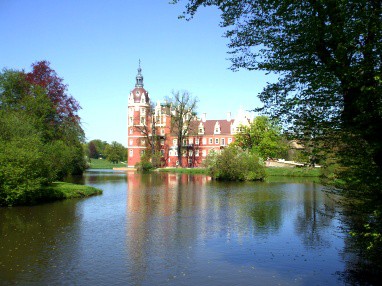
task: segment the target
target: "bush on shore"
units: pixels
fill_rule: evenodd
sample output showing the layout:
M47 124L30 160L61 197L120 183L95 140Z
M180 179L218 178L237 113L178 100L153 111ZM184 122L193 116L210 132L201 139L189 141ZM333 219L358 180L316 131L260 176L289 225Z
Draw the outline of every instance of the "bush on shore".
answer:
M207 173L213 178L217 180L236 181L249 181L264 180L265 176L265 167L263 162L256 154L252 154L247 151L243 151L241 148L234 146L229 146L220 153L214 152L210 152L205 161L204 160L204 165L207 169Z

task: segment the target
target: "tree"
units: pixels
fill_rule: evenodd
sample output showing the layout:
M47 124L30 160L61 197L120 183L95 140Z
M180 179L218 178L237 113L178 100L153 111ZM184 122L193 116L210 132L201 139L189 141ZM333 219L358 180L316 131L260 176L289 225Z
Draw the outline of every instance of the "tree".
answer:
M192 17L200 6L216 5L223 12L221 25L227 29L226 35L230 40L232 69L245 68L251 70L256 69L279 74L278 82L268 85L259 96L265 105L261 110L290 123L298 130L297 134L307 130L306 126L320 128L320 132L338 129L357 134L368 143L373 160L382 173L382 103L381 99L382 79L381 73L382 57L382 23L381 2L372 0L358 1L338 1L332 0L312 1L269 0L267 1L202 0L188 2L186 13Z
M33 118L29 117L26 113L22 113L13 111L5 111L0 109L0 201L0 205L10 206L15 204L24 203L30 203L39 192L42 186L51 182L56 176L57 169L49 168L50 158L46 158L46 150L39 133L33 124Z
M378 132L382 128L380 112L381 108L380 94L381 88L381 58L382 17L380 1L337 1L333 0L311 1L266 0L268 1L200 0L202 1L190 1L187 7L188 14L193 16L199 6L217 5L223 14L221 25L227 29L226 35L230 40L232 68L258 69L280 74L279 82L273 84L269 84L260 96L265 105L275 115L301 115L301 118L291 117L297 123L300 119L306 124L309 119L322 125L328 120L341 126L360 132L366 140L372 142L376 141L366 135L382 133ZM375 151L375 160L382 167L382 159L378 155L380 151L379 146ZM328 115L326 121L323 115Z
M71 174L81 174L85 167L84 152L81 144L83 135L79 120L75 113L75 121L69 117L61 116L61 120L56 120L59 113L58 105L53 101L48 88L28 80L26 72L4 69L0 74L0 170L0 204L9 205L21 203L30 203L37 197L43 186Z
M99 139L93 139L95 140L91 140L88 144L88 146L90 157L90 158L97 159L105 155L105 149L108 144L106 141L103 141Z
M134 127L137 130L145 137L145 142L146 146L150 149L150 156L145 158L152 162L155 167L159 166L161 159L157 160L157 156L160 152L161 147L160 144L160 137L157 130L157 126L161 123L161 117L158 113L158 109L155 108L154 104L150 103L149 107L145 110L148 120L141 122L140 118L134 118L132 122L139 122L139 124L135 124Z
M240 146L244 150L248 150L257 154L264 159L268 157L272 158L283 157L286 155L287 150L287 146L286 141L281 132L281 127L275 121L270 119L266 116L257 116L252 123L248 126L242 126L242 131L235 135L235 140L234 144Z
M216 5L220 10L222 17L221 26L227 30L225 34L230 40L232 69L244 68L251 70L262 70L280 75L277 82L268 84L259 96L264 105L260 110L282 120L292 128L296 136L322 141L321 146L331 146L343 168L339 174L342 184L343 195L353 198L358 192L362 198L354 210L361 211L369 228L353 231L361 234L361 239L370 238L378 240L362 250L362 254L380 253L382 248L382 160L382 26L382 2L373 0L356 0L342 1L338 0L302 1L280 0L190 0L186 6L186 14L192 17L200 6ZM362 146L362 156L357 156L358 162L353 159L354 146ZM382 270L382 261L374 261Z
M107 144L104 151L105 153L106 158L113 163L117 163L120 161L124 160L126 157L127 151L125 147L121 144L115 141L114 141L110 144L111 145Z
M171 98L167 99L167 101L170 105L171 111L171 131L177 138L177 145L178 161L180 166L182 166L182 153L184 142L183 144L183 139L186 139L190 133L194 131L191 122L195 119L196 115L196 111L198 99L191 96L188 91L173 91Z
M95 142L90 141L88 144L89 158L91 158L95 159L99 157L96 147L97 146L93 143Z
M65 121L69 121L78 125L80 124L80 118L77 113L81 108L78 102L71 96L67 94L67 85L64 84L62 78L60 78L54 70L50 68L50 63L47 61L40 61L32 64L32 71L26 74L26 78L29 83L40 86L45 89L48 96L52 102L56 111L56 115L55 118L52 118L53 122L58 125Z

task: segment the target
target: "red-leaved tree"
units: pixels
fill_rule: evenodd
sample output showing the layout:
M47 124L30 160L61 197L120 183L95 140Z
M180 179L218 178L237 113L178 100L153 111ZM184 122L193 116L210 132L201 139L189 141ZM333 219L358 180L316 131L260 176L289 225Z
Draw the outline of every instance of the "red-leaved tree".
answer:
M81 108L78 102L71 96L67 94L67 85L63 83L63 79L58 76L54 70L50 68L50 63L44 60L32 64L32 71L26 74L26 78L32 85L36 85L40 86L44 88L48 96L52 102L57 114L54 124L59 124L67 120L71 121L73 123L80 124L80 118L77 113Z

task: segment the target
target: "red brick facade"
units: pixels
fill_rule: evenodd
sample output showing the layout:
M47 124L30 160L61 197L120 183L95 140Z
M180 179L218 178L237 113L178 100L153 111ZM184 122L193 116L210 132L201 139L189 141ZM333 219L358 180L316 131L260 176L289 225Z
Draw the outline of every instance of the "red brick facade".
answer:
M239 130L240 126L249 124L250 118L243 112L240 111L236 119L232 119L229 112L226 119L214 120L207 120L205 112L201 118L195 117L189 132L187 138L183 140L182 157L182 163L178 162L177 140L176 134L171 134L171 107L158 103L154 106L152 106L148 92L143 88L143 77L141 74L141 69L139 66L135 87L130 93L128 101L128 161L128 167L134 167L136 163L140 162L142 154L149 151L154 147L149 144L149 139L154 136L159 139L157 144L154 148L162 153L162 162L163 166L174 167L180 165L184 167L199 167L208 154L212 150L218 151L227 146L234 141L234 135Z

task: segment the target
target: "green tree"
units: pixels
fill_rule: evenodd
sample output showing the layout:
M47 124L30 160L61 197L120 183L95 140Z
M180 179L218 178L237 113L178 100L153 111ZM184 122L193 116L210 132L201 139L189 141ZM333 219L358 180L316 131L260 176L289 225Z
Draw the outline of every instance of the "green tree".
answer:
M125 147L121 144L115 141L113 141L110 145L106 145L105 150L104 152L107 159L113 163L117 163L120 161L124 160L126 157L127 151Z
M374 134L382 134L381 98L382 32L382 2L373 0L355 1L324 0L318 1L265 0L260 1L246 0L203 0L199 1L189 1L186 12L192 17L200 6L216 5L222 12L222 26L226 28L226 35L230 40L232 68L256 69L279 74L278 82L269 84L259 96L264 104L263 110L287 120L301 131L308 131L307 126L318 128L320 132L328 128L340 128L360 135L370 146L374 162L381 170L382 166L382 137Z
M54 78L50 69L47 74L43 72L39 75L45 80L43 84L33 82L24 71L18 71L4 69L0 74L0 174L0 205L9 205L31 203L41 195L40 191L42 186L50 183L54 180L60 179L69 174L81 174L85 167L85 163L82 145L83 132L80 126L79 119L75 113L76 109L71 109L75 103L71 97L66 98L72 103L61 105L57 102L65 98L60 89L62 79L54 84L49 84ZM66 106L69 110L60 110Z
M38 194L42 186L51 182L56 176L56 170L49 168L49 162L45 156L45 146L38 131L33 125L33 120L24 113L0 110L0 201L0 205L6 205L8 206L16 204L33 202L34 199Z
M286 140L282 135L281 131L281 127L275 121L270 119L266 116L258 116L251 122L249 126L242 126L241 131L235 135L235 143L233 144L240 146L244 150L248 150L257 154L264 159L268 157L272 158L285 157L287 150L287 144Z
M365 227L352 232L364 242L366 238L375 238L380 241L361 249L361 256L382 252L382 194L382 67L382 2L371 0L322 0L318 1L264 0L189 0L184 13L192 17L200 6L216 6L221 10L222 20L221 25L226 31L225 35L230 39L232 69L264 70L279 75L277 82L268 84L259 96L264 105L260 110L280 119L290 126L296 136L315 140L317 146L331 146L330 151L335 153L336 161L342 166L337 178L342 182L342 194L352 198L358 193L362 200L352 209L362 213ZM382 270L382 261L373 259L374 264ZM362 150L354 157L355 146L362 146Z
M105 152L106 146L109 144L105 141L103 141L99 139L93 139L95 140L91 140L88 144L89 154L90 158L97 159L103 156L105 156Z

